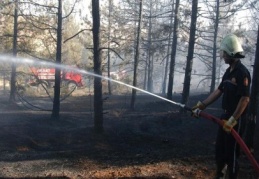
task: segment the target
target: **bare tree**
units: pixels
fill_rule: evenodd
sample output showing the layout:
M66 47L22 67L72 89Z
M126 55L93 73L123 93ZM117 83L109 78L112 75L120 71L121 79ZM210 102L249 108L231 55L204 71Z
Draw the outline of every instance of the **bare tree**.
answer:
M215 33L214 31L213 46L213 52L212 69L212 77L211 81L210 92L213 92L215 90L216 76L216 66L217 54L216 56L217 52L217 41L218 33L219 17L219 0L217 0L216 3L216 13L215 11L216 16L214 25Z
M170 44L171 46L171 39L172 33L171 28L168 34L168 42L167 53L165 63L165 70L163 78L162 89L162 94L164 94L165 96L166 92L166 86L168 89L167 83L167 79L169 62L169 57L170 57L169 55L171 51ZM171 14L169 27L171 27L173 23L173 19L174 5L174 0L173 0L172 5L172 12ZM169 71L170 73L170 70Z
M256 124L257 116L259 105L259 77L258 79L259 73L259 25L258 27L256 49L255 55L255 59L253 69L252 83L249 107L246 125L247 125L246 128L245 139L246 143L250 150L253 150L254 146L254 136Z
M193 0L192 3L192 7L191 24L190 28L189 45L188 50L187 61L186 65L184 82L182 98L182 104L187 104L189 96L190 88L191 76L193 61L194 48L195 42L196 26L197 18L197 14L198 0Z
M152 47L152 24L152 18L153 5L152 7L153 3L152 1L149 1L149 9L148 24L147 47L147 53L146 70L148 70L144 72L147 72L147 89L149 92L153 92L153 63L154 49ZM145 84L145 81L144 82Z
M170 68L169 75L168 84L167 97L168 99L172 99L173 84L174 78L174 74L176 53L177 46L178 32L179 14L178 15L179 9L180 0L176 0L175 7L174 21L173 38L171 54Z
M143 4L142 0L139 0L139 16L138 23L137 36L135 54L134 63L134 67L133 82L133 86L136 87L137 85L137 72L139 60L140 38L141 34L142 18L142 4ZM133 108L134 110L135 106L136 90L137 89L132 89L131 107L132 110Z
M17 0L15 0L14 5L15 5L14 12L14 19L13 36L13 56L16 57L17 55L17 44L18 28L18 5L19 1ZM16 64L14 63L12 63L11 81L11 89L10 93L9 102L12 103L15 101L16 85Z
M109 10L108 14L109 12L108 17L108 63L107 61L108 65L107 63L108 69L108 78L110 78L110 63L111 59L110 52L111 36L111 17L113 2L112 0L109 0ZM111 85L111 81L108 81L108 91L110 95L112 94Z
M100 33L100 23L99 4L99 0L92 0L92 7L93 27L93 31L94 59L94 70L95 74L100 75L102 75L102 70L101 66L102 62L101 58L100 39L99 37ZM101 78L95 77L94 80L94 127L95 131L99 133L103 131L103 106L102 91L102 87Z
M51 117L55 119L59 119L60 105L60 90L61 76L61 72L60 68L56 68L55 71L55 82L54 93L54 97L52 113ZM62 0L58 0L58 15L57 13L58 19L57 35L57 39L56 56L56 62L57 64L61 64L62 52Z

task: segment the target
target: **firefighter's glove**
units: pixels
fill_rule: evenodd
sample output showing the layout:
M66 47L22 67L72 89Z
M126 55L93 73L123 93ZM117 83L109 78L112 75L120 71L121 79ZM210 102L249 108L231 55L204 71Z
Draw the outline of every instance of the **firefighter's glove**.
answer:
M236 119L232 116L227 120L223 120L224 123L223 128L226 132L230 133L232 129L237 123Z
M199 117L199 113L200 111L205 109L206 107L206 106L203 102L199 101L198 101L196 105L192 107L192 114L190 114L194 117L198 118Z

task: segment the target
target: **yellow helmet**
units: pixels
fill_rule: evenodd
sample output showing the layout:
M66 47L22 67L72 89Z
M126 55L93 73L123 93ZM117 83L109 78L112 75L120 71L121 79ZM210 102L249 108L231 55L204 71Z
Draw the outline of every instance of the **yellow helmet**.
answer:
M237 36L233 34L228 34L230 35L225 36L222 41L220 46L220 50L225 51L230 57L237 58L244 58L244 55L242 55L243 49L240 42L239 41L238 37Z

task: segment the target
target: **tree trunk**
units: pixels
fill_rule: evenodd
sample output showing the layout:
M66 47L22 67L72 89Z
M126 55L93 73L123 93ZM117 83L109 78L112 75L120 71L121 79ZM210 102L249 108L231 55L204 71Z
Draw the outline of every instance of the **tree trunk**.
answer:
M184 82L182 98L182 104L184 104L186 105L188 101L190 91L190 87L191 75L193 63L193 56L194 52L195 38L196 28L197 14L198 0L193 0L192 3L192 7L191 24L190 30L189 45L187 59ZM184 110L181 110L181 112L184 112Z
M112 4L112 0L109 0L109 10L108 25L108 71L107 69L108 73L108 78L110 78L110 43L111 37L110 39L111 33L111 18ZM108 82L108 92L110 96L112 93L111 85L111 81L109 79Z
M100 23L99 4L99 0L92 0L92 7L93 27L93 34L94 54L94 70L95 74L102 76L101 65L102 61L101 60L100 41L100 36L99 38L100 32ZM102 87L101 78L95 76L94 81L94 126L95 132L99 133L103 131L103 110L102 91Z
M178 34L178 30L179 16L178 18L179 6L180 0L176 0L175 9L174 25L173 34L173 38L171 54L170 68L169 75L168 84L167 97L168 99L172 99L173 87L174 76L175 62L176 54L177 44Z
M137 72L139 60L139 51L141 31L142 21L142 0L140 0L139 3L139 16L138 23L137 36L136 49L134 61L134 67L133 82L133 86L136 87L137 85ZM135 106L136 90L137 89L132 89L131 107L132 110L134 110Z
M166 93L166 89L167 85L166 84L168 72L169 60L170 49L171 39L171 34L172 36L171 30L170 30L168 38L168 42L167 53L165 64L165 71L163 79L162 90L162 94L165 95ZM175 12L174 9L174 1L172 4L172 15L170 19L170 29L172 26L173 12Z
M152 23L151 19L152 15L152 1L150 1L149 19L148 22L149 25L148 30L148 49L146 50L148 50L147 54L148 52L147 59L147 71L148 69L147 74L147 91L152 92L153 92L153 85L152 83L153 79L152 81L153 70L152 65L153 67L153 57L152 40Z
M59 119L60 107L60 96L61 78L61 72L60 68L56 68L55 71L55 82L54 93L54 97L52 113L52 119ZM62 52L62 0L59 0L58 3L58 20L57 35L57 39L56 56L56 64L59 65L61 64Z
M215 89L216 75L216 66L217 54L216 56L217 52L217 44L216 46L217 42L218 31L219 17L219 0L217 0L216 9L216 17L214 27L215 29L213 43L213 55L212 72L212 76L210 90L211 94Z
M254 133L255 131L257 114L259 106L259 77L258 79L259 73L259 25L258 27L258 31L256 47L255 62L254 60L253 73L252 82L250 99L249 108L247 117L245 137L245 141L247 145L250 149L253 149L254 145Z
M13 37L13 56L16 57L17 55L17 47L18 25L18 0L15 0L14 18ZM10 90L9 103L14 103L15 101L16 85L16 64L14 63L12 63L11 79L10 84Z
M154 58L154 54L152 53L150 58L149 61L148 76L148 91L152 93L153 93L153 72Z
M148 73L147 75L148 67L147 63L148 63L146 60L145 64L144 68L145 66L144 73L144 78L143 82L144 80L143 85L143 89L146 90L147 90L147 77Z

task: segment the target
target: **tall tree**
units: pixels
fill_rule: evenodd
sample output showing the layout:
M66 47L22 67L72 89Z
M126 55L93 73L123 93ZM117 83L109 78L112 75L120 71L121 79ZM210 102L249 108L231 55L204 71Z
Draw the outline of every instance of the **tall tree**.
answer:
M167 97L168 99L172 99L173 86L174 76L175 62L177 46L178 32L179 14L178 15L179 9L180 0L176 0L175 7L174 21L173 38L171 54L170 68L169 75L168 84Z
M107 61L108 65L107 63L108 69L108 78L110 78L110 65L111 61L110 63L111 59L110 52L111 36L111 18L113 17L111 17L113 2L112 0L109 0L109 5L108 20L108 63ZM110 95L112 94L111 85L111 81L108 81L108 91Z
M192 8L191 23L190 30L189 43L187 59L185 73L183 90L182 99L182 104L187 104L189 97L190 89L191 75L193 63L193 58L195 41L196 37L195 36L196 32L196 28L198 5L198 0L193 0L192 3Z
M218 33L219 17L219 0L217 0L216 3L216 10L215 14L216 16L214 25L215 33L214 31L213 46L213 54L212 71L212 76L211 81L210 92L213 92L215 90L216 76L216 66L217 54L216 56L217 52L217 41Z
M61 70L60 68L56 68L55 71L55 82L54 93L54 97L52 113L52 118L57 119L59 118L60 106L60 90L61 84L60 86L61 80ZM62 0L58 0L58 14L57 12L58 18L57 36L56 58L56 62L59 66L61 64L62 54Z
M149 7L148 24L148 31L147 48L147 63L146 61L147 69L146 67L147 73L147 89L149 92L153 92L153 60L154 49L152 47L152 18L153 4L152 0L150 0L149 3ZM145 84L145 81L144 82Z
M259 73L259 27L258 25L256 49L253 70L252 83L249 107L248 113L248 117L247 122L245 139L247 146L251 149L249 150L253 150L254 146L254 136L256 124L258 109L259 111L259 77L258 79Z
M162 89L162 94L165 95L166 93L166 89L167 91L166 86L168 89L167 82L168 76L167 78L168 73L169 59L171 50L170 45L171 47L171 40L172 32L171 28L168 29L170 29L168 35L168 40L167 53L165 63L165 70L163 78ZM173 12L175 12L174 9L174 0L173 0L172 5L172 12L171 14L169 27L173 27L172 26L173 22ZM170 73L170 68L169 71Z
M55 80L54 95L54 99L53 104L52 113L51 117L55 119L59 119L60 105L60 84L61 80L60 76L61 72L60 68L56 68L55 73ZM59 66L61 64L62 48L62 0L58 0L58 20L57 37L57 45L56 58L56 62Z
M17 55L17 46L18 30L18 5L19 1L17 0L15 0L14 3L15 8L14 9L14 19L13 36L13 56L16 57ZM16 64L14 63L12 63L11 81L11 89L10 93L9 102L12 103L15 101L16 85Z
M142 7L143 3L142 0L139 0L139 15L138 22L137 35L135 51L134 63L134 67L133 82L133 86L136 87L137 85L137 75L138 77L137 73L139 60L140 41L141 32L142 22ZM135 106L136 90L137 89L132 89L131 107L132 110L133 108L134 110Z
M100 40L100 36L99 38L100 32L100 21L99 4L99 0L92 0L92 7L93 27L93 40L94 50L93 48L94 54L94 70L95 74L100 75L102 75L102 62L101 57ZM95 131L99 133L103 131L103 106L102 91L102 87L101 78L95 76L94 81L94 127Z

